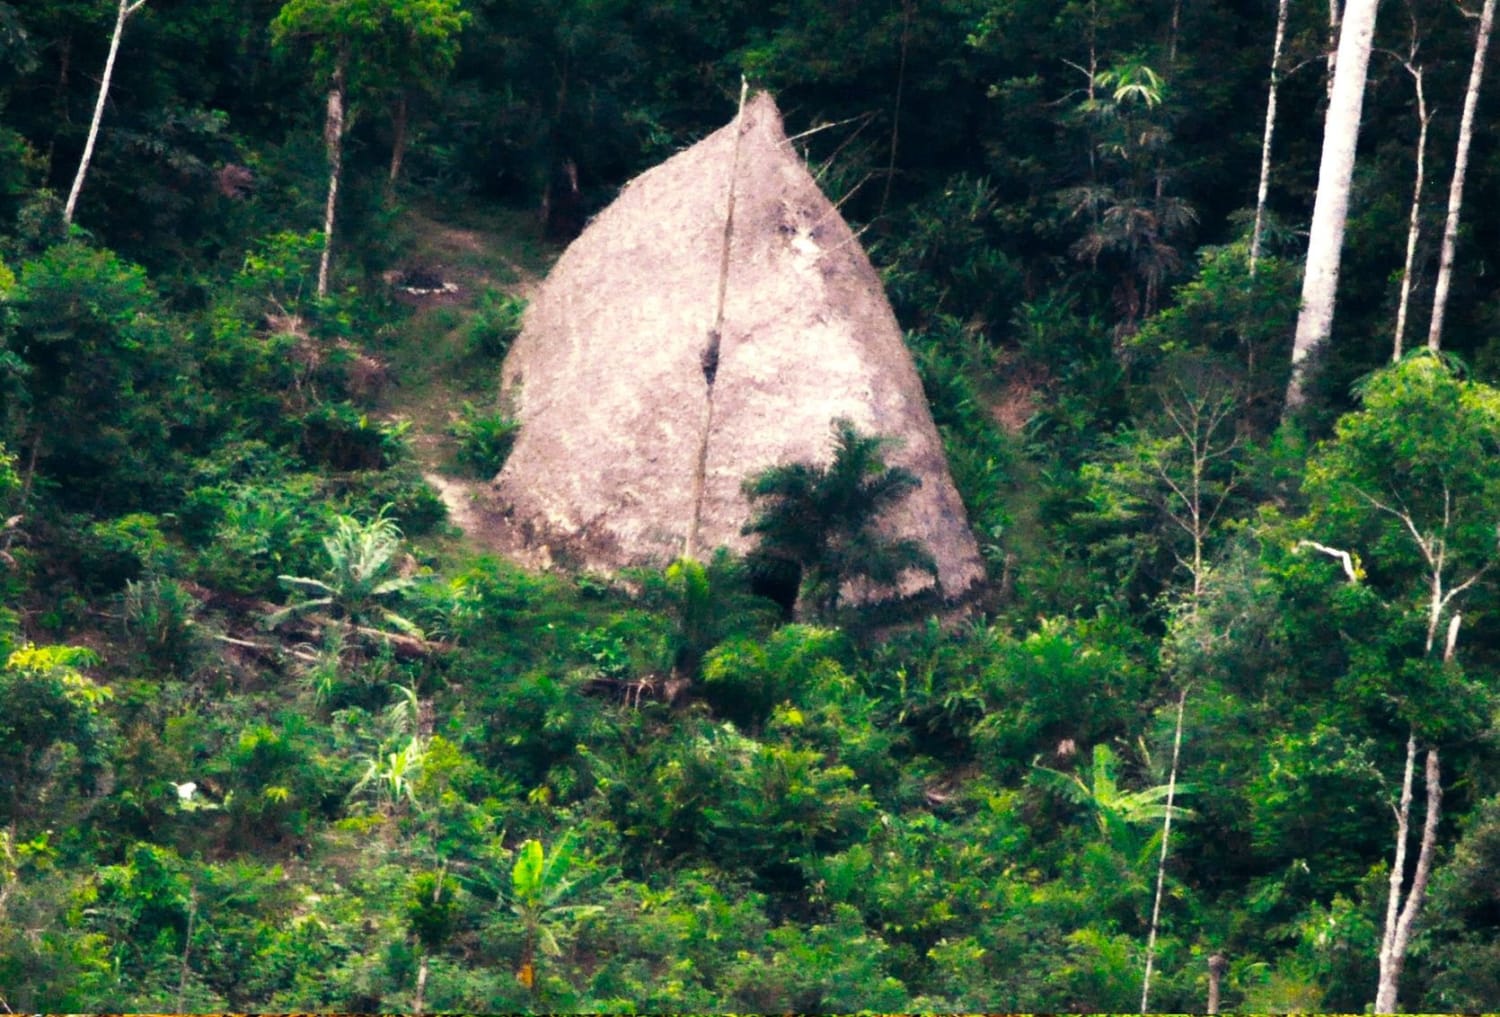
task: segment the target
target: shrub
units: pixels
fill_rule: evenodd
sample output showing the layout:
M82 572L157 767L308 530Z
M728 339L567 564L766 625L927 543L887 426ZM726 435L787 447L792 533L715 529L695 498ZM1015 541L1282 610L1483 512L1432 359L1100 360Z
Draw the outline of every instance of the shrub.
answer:
M466 346L471 355L498 359L503 357L520 331L526 303L525 299L488 289L479 298L478 305L465 330Z
M127 581L122 598L124 623L127 632L150 666L184 679L193 673L206 649L204 637L195 617L199 609L198 602L179 582L156 575L149 575L138 581Z
M500 471L509 455L520 427L519 422L501 413L484 413L465 400L460 418L450 426L449 431L459 442L458 460L474 475L487 478L492 477Z
M351 479L351 485L342 499L345 513L359 516L375 514L383 509L398 523L405 534L415 536L429 533L447 518L447 507L440 496L424 479L419 468L411 464L403 464L387 470L360 472Z
M372 419L347 401L320 405L306 414L302 421L301 453L310 464L326 466L336 470L382 469L407 458L409 451L406 435L410 428L409 421L385 422Z

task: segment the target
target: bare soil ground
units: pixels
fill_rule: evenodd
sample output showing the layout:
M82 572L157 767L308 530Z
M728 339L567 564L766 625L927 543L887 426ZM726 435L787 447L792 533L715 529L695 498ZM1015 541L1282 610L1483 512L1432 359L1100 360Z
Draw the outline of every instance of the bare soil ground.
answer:
M501 362L473 350L468 329L483 296L496 292L529 299L557 253L541 241L533 218L521 212L488 212L478 216L458 210L421 209L408 212L400 227L411 237L405 258L385 278L396 300L413 310L394 342L384 351L390 362L393 383L386 387L378 411L385 420L410 422L409 443L424 477L447 505L450 525L462 532L464 545L486 547L488 530L494 525L483 510L490 479L473 476L457 462L457 442L448 432L467 402L482 410L494 404Z

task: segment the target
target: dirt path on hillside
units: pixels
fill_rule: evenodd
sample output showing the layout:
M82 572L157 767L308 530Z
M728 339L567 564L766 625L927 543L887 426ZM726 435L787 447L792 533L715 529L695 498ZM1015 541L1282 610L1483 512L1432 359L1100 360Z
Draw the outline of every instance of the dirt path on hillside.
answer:
M492 403L500 369L499 362L474 362L467 350L466 329L485 293L497 291L529 300L541 283L543 267L536 262L551 256L524 233L525 220L515 221L516 234L444 223L423 212L409 212L403 224L414 238L404 259L387 277L397 300L413 310L403 327L403 350L398 351L397 382L388 389L380 411L384 418L409 422L408 442L424 479L447 505L449 523L463 532L463 542L475 547L494 547L499 520L485 509L491 495L489 480L463 474L456 463L457 441L449 432L467 402L483 410ZM402 285L407 274L433 284L421 287L433 292L412 292Z
M437 491L448 509L448 519L450 524L462 530L468 538L482 542L486 531L494 524L487 519L487 514L480 506L477 500L481 493L488 490L488 484L444 476L434 472L424 472L422 475L425 481Z

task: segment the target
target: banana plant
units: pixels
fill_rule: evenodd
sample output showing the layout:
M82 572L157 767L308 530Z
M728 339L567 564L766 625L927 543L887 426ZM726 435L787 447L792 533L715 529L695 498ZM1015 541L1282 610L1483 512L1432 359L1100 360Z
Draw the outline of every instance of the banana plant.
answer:
M521 921L523 928L523 944L517 980L533 993L537 992L536 953L555 958L561 954L561 942L579 922L603 911L601 906L565 903L579 889L582 880L569 876L575 865L575 850L572 834L567 834L545 852L540 841L531 838L521 845L511 871L511 885L508 895L511 909Z
M1164 819L1169 807L1165 802L1169 794L1169 785L1159 785L1132 791L1121 789L1115 774L1117 758L1108 745L1100 744L1094 747L1088 778L1039 766L1033 767L1038 783L1087 808L1093 815L1103 839L1129 857L1133 855L1134 829L1157 825ZM1174 821L1195 819L1191 810L1173 804L1170 808ZM1176 794L1190 793L1195 789L1179 782L1174 789Z

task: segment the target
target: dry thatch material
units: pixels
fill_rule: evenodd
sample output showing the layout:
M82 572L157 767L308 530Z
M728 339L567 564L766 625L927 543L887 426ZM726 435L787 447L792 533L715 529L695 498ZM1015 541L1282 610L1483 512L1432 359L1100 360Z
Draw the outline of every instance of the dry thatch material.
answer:
M850 229L820 190L787 140L773 99L762 93L746 105L736 121L634 180L564 253L528 310L523 330L502 368L502 392L523 425L513 453L495 482L496 506L507 518L506 550L527 560L609 571L629 565L662 565L686 552L702 557L721 544L743 554L751 543L740 531L753 513L740 488L745 479L777 463L831 460L833 419L847 416L860 430L897 439L886 460L915 472L923 486L880 522L884 530L923 541L938 563L941 592L949 598L963 594L982 576L982 567L918 378L877 275Z

